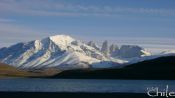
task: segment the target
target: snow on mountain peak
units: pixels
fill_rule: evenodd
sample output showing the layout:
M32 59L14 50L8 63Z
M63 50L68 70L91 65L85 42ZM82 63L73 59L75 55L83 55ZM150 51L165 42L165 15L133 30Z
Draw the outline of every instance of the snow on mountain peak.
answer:
M88 43L90 44L86 44L69 36L65 35L55 35L57 36L52 36L39 40L31 41L27 43L19 43L14 45L10 47L0 49L0 61L7 64L12 65L19 68L26 69L40 69L44 68L53 67L58 68L63 70L79 68L102 68L118 66L127 62L131 62L129 63L141 61L143 59L152 58L151 54L143 48L135 45L123 45L119 48L115 45L111 45L109 48L107 42L105 42L102 49L96 46L97 45L93 42ZM132 60L132 58L136 58L138 59L132 61L128 60L126 59L130 59ZM110 54L109 56L107 55Z
M73 41L74 41L76 40L71 37L67 35L56 35L55 36L51 36L48 38L54 42L56 43L54 44L60 44L67 45L71 43Z
M41 41L42 45L47 47L51 49L55 49L53 48L56 47L60 49L58 50L65 51L63 50L68 50L68 48L71 44L71 43L75 41L75 39L67 35L54 35L56 36L52 36L42 39Z
M143 48L139 46L135 45L122 45L119 50L115 51L115 53L113 53L114 58L115 57L125 58L140 57L145 56L149 56L152 54L150 53Z
M100 62L100 60L106 60L102 53L101 53L97 50L95 48L91 47L80 41L76 40L73 38L69 36L65 35L55 35L57 36L53 36L45 38L41 40L37 40L26 43L20 43L7 48L1 49L3 51L0 51L0 61L7 64L15 66L19 68L26 69L38 69L50 67L55 67L62 68L66 69L67 68L62 66L69 66L69 68L74 68L79 66L80 67L87 68L93 63L96 62Z

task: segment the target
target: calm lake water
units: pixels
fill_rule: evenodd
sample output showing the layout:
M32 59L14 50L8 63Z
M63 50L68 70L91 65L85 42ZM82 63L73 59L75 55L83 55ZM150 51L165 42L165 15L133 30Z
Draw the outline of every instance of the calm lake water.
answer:
M167 84L169 86L169 90L174 91L175 91L175 81L173 80L104 80L86 79L37 79L19 78L16 78L12 79L0 79L0 91L16 91L35 92L103 92L101 93L108 92L120 92L139 93L146 93L148 87L158 87L163 90L164 88L165 90Z

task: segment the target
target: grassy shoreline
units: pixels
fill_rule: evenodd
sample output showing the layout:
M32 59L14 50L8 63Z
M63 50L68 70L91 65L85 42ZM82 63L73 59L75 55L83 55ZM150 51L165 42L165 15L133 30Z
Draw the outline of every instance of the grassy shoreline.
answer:
M10 78L13 77L11 78L20 77L24 77L28 78L33 77L42 77L51 76L59 73L60 71L56 69L52 68L44 70L31 71L21 70L12 66L6 64L0 63L0 78L8 78L6 77Z

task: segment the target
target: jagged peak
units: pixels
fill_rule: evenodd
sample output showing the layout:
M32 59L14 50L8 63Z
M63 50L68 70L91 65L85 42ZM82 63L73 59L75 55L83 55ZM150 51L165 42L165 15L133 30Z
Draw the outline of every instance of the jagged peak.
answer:
M87 45L92 47L96 49L96 50L100 50L100 47L93 41L89 41L87 44Z

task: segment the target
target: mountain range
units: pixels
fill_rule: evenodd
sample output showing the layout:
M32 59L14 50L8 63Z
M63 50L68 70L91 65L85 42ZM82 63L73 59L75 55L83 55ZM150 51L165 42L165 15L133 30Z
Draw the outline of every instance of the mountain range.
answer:
M170 56L175 54L174 52L164 52L160 54L156 55L152 55L151 53L147 51L143 48L139 46L133 45L124 45L120 46L120 47L114 44L110 45L108 44L108 40L104 42L101 47L96 44L95 42L91 41L87 43L83 42L84 41L77 40L67 35L57 35L55 36L51 36L40 40L36 40L24 43L18 43L9 47L5 47L0 49L0 62L3 63L10 65L19 69L26 70L42 70L50 68L53 68L61 70L83 69L89 69L110 68L121 68L128 65L146 60L149 60L164 56Z

